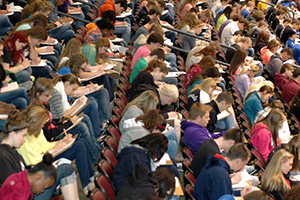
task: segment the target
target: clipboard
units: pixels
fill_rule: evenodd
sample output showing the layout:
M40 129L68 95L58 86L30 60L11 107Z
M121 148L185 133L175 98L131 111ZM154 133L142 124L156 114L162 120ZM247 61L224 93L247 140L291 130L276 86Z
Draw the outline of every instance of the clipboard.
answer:
M184 195L182 187L180 181L178 177L175 177L175 188L174 195L177 196L183 196Z
M78 134L77 134L72 137L72 141L69 142L66 146L59 150L55 152L48 152L50 153L54 156L52 157L55 157L60 154L67 150L71 147L72 147L76 140L78 136Z

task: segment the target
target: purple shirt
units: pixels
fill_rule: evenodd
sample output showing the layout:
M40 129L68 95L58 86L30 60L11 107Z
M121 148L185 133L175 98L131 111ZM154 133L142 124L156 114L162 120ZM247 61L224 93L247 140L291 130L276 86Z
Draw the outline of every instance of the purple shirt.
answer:
M195 123L188 121L182 121L181 123L181 127L184 132L183 141L193 152L194 153L196 153L201 144L205 141L209 139L213 139L218 138L224 133L214 134L212 134L205 128Z
M59 6L58 7L58 11L65 13L68 13L69 0L65 0L63 4Z
M245 74L244 74L240 76L239 75L237 76L236 77L234 85L241 95L243 100L247 90L251 84L250 79L247 74L246 72Z

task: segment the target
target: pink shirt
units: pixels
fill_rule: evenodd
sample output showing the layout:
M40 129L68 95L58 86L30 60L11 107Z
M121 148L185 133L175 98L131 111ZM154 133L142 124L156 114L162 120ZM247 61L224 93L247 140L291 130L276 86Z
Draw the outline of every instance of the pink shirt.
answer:
M148 49L147 45L144 45L139 48L138 49L134 55L131 63L131 68L132 70L136 62L139 58L145 57L149 55L150 55L151 51Z
M188 13L191 8L193 8L193 6L189 3L185 5L182 9L180 13L181 18L182 18Z
M267 125L262 123L256 123L252 128L252 133L251 142L258 150L261 154L267 163L269 153L273 150L273 142L272 135ZM277 140L277 145L279 146L281 142L280 141L279 137Z

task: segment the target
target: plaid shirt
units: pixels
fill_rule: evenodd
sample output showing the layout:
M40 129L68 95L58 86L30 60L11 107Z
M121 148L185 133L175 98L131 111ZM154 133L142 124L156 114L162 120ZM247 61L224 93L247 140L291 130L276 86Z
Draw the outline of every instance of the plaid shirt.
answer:
M264 118L268 115L271 110L271 108L269 107L267 107L257 113L255 117L254 122L255 123L260 120Z
M102 37L102 34L99 29L94 29L96 30L91 31L85 36L84 40L84 44L87 43L94 42L98 41L96 40Z

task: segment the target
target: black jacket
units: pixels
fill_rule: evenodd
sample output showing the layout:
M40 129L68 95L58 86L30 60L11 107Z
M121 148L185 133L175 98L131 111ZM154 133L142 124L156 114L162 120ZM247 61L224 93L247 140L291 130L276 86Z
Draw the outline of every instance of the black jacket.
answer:
M0 186L1 186L7 177L15 173L22 171L21 164L22 158L15 149L14 149L8 145L4 144L0 144L0 161L1 165L0 170Z
M212 109L210 112L210 120L206 128L207 128L207 130L211 133L223 131L223 130L220 129L216 127L216 124L218 120L217 117L217 115L221 113L217 105L217 104L213 99L212 101L206 104L206 105L210 105Z
M147 197L156 196L158 196L157 195L154 190L155 181L149 176L147 171L143 166L143 165L139 163L133 169L128 177L128 178L122 189L119 192L116 198L116 200L136 200Z

